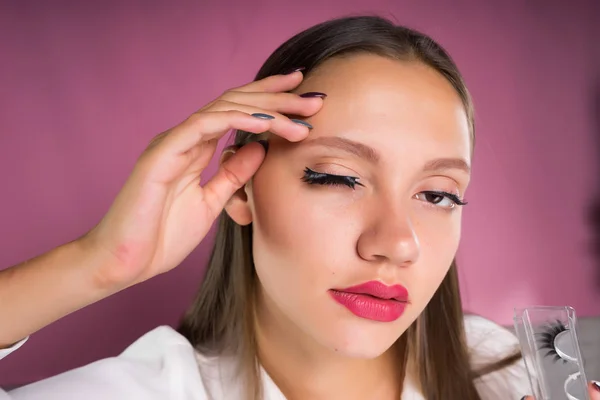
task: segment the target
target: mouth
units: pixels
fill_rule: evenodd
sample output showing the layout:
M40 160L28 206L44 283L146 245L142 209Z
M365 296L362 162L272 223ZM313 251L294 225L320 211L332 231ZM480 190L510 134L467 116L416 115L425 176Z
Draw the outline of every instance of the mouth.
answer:
M342 289L331 289L329 292L333 299L358 317L374 321L383 322L392 322L398 319L403 314L406 307L409 303L408 290L400 285L389 286L377 281L371 281L355 286Z

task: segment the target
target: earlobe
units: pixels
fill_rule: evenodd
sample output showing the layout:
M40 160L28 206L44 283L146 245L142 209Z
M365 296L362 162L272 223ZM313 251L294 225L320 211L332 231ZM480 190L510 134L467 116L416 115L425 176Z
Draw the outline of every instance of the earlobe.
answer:
M252 221L252 215L248 200L248 196L246 192L246 187L249 183L248 184L236 191L232 197L229 200L225 206L225 210L230 217L239 225L244 226L250 224ZM225 148L220 159L220 165L221 165L236 153L238 146L230 146Z
M230 198L229 202L225 205L225 210L227 213L238 225L245 226L252 222L252 214L248 203L247 196L243 188L241 188Z

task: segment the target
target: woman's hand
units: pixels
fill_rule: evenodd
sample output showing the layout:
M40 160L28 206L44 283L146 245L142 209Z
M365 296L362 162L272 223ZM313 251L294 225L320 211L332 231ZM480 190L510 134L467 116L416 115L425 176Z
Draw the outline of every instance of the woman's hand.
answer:
M277 75L228 91L177 126L157 136L140 157L133 171L108 212L98 225L82 238L86 243L86 247L101 253L110 260L93 272L94 281L103 287L126 287L145 280L176 267L202 240L230 197L250 179L260 166L265 156L265 149L258 143L251 143L243 147L222 164L214 177L201 187L200 177L215 152L218 139L233 128L259 134L268 131L291 141L300 141L308 135L308 128L289 119L282 114L309 116L315 114L322 106L322 98L303 98L296 94L286 93L299 85L304 76L298 71L287 75Z
M255 133L270 132L291 141L300 141L308 135L308 127L294 122L282 114L309 116L319 111L322 105L322 98L306 98L287 92L297 87L304 77L297 70L292 74L274 76L228 91L177 126L157 136L140 157L130 176L106 215L97 226L80 238L18 265L0 271L0 348L6 347L70 313L104 298L132 285L174 268L199 244L233 193L244 185L258 169L265 156L265 151L259 143L250 143L237 151L223 163L214 177L201 186L199 178L213 156L219 139L232 128Z
M600 400L600 384L594 381L593 381L588 384L588 388L590 400ZM536 399L532 396L525 396L520 400L534 400Z

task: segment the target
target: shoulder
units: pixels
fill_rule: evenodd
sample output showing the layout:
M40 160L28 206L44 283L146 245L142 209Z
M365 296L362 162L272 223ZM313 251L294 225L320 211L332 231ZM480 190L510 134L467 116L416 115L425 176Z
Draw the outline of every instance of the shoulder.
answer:
M117 398L176 399L205 400L206 396L198 371L194 348L186 339L170 327L161 326L143 335L118 356L101 360L15 390L9 393L14 400L57 400L86 398L90 400L97 399Z
M467 343L470 353L472 366L474 371L502 360L519 352L520 350L517 338L512 332L490 320L477 315L466 315L464 321ZM530 391L528 377L523 360L519 360L505 367L486 374L477 379L475 383L482 400L498 400L510 398L520 398Z
M464 322L467 344L473 356L476 360L472 360L486 363L510 355L519 350L519 344L515 335L509 330L486 318L473 314L465 315Z

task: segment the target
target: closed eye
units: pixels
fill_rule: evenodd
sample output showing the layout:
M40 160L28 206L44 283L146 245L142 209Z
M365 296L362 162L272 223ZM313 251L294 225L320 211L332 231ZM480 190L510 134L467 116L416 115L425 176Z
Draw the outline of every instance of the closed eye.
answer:
M309 184L328 185L334 186L341 185L349 187L352 189L355 189L356 185L364 186L359 181L358 177L339 175L330 174L322 173L314 171L307 167L306 167L304 171L303 181Z

